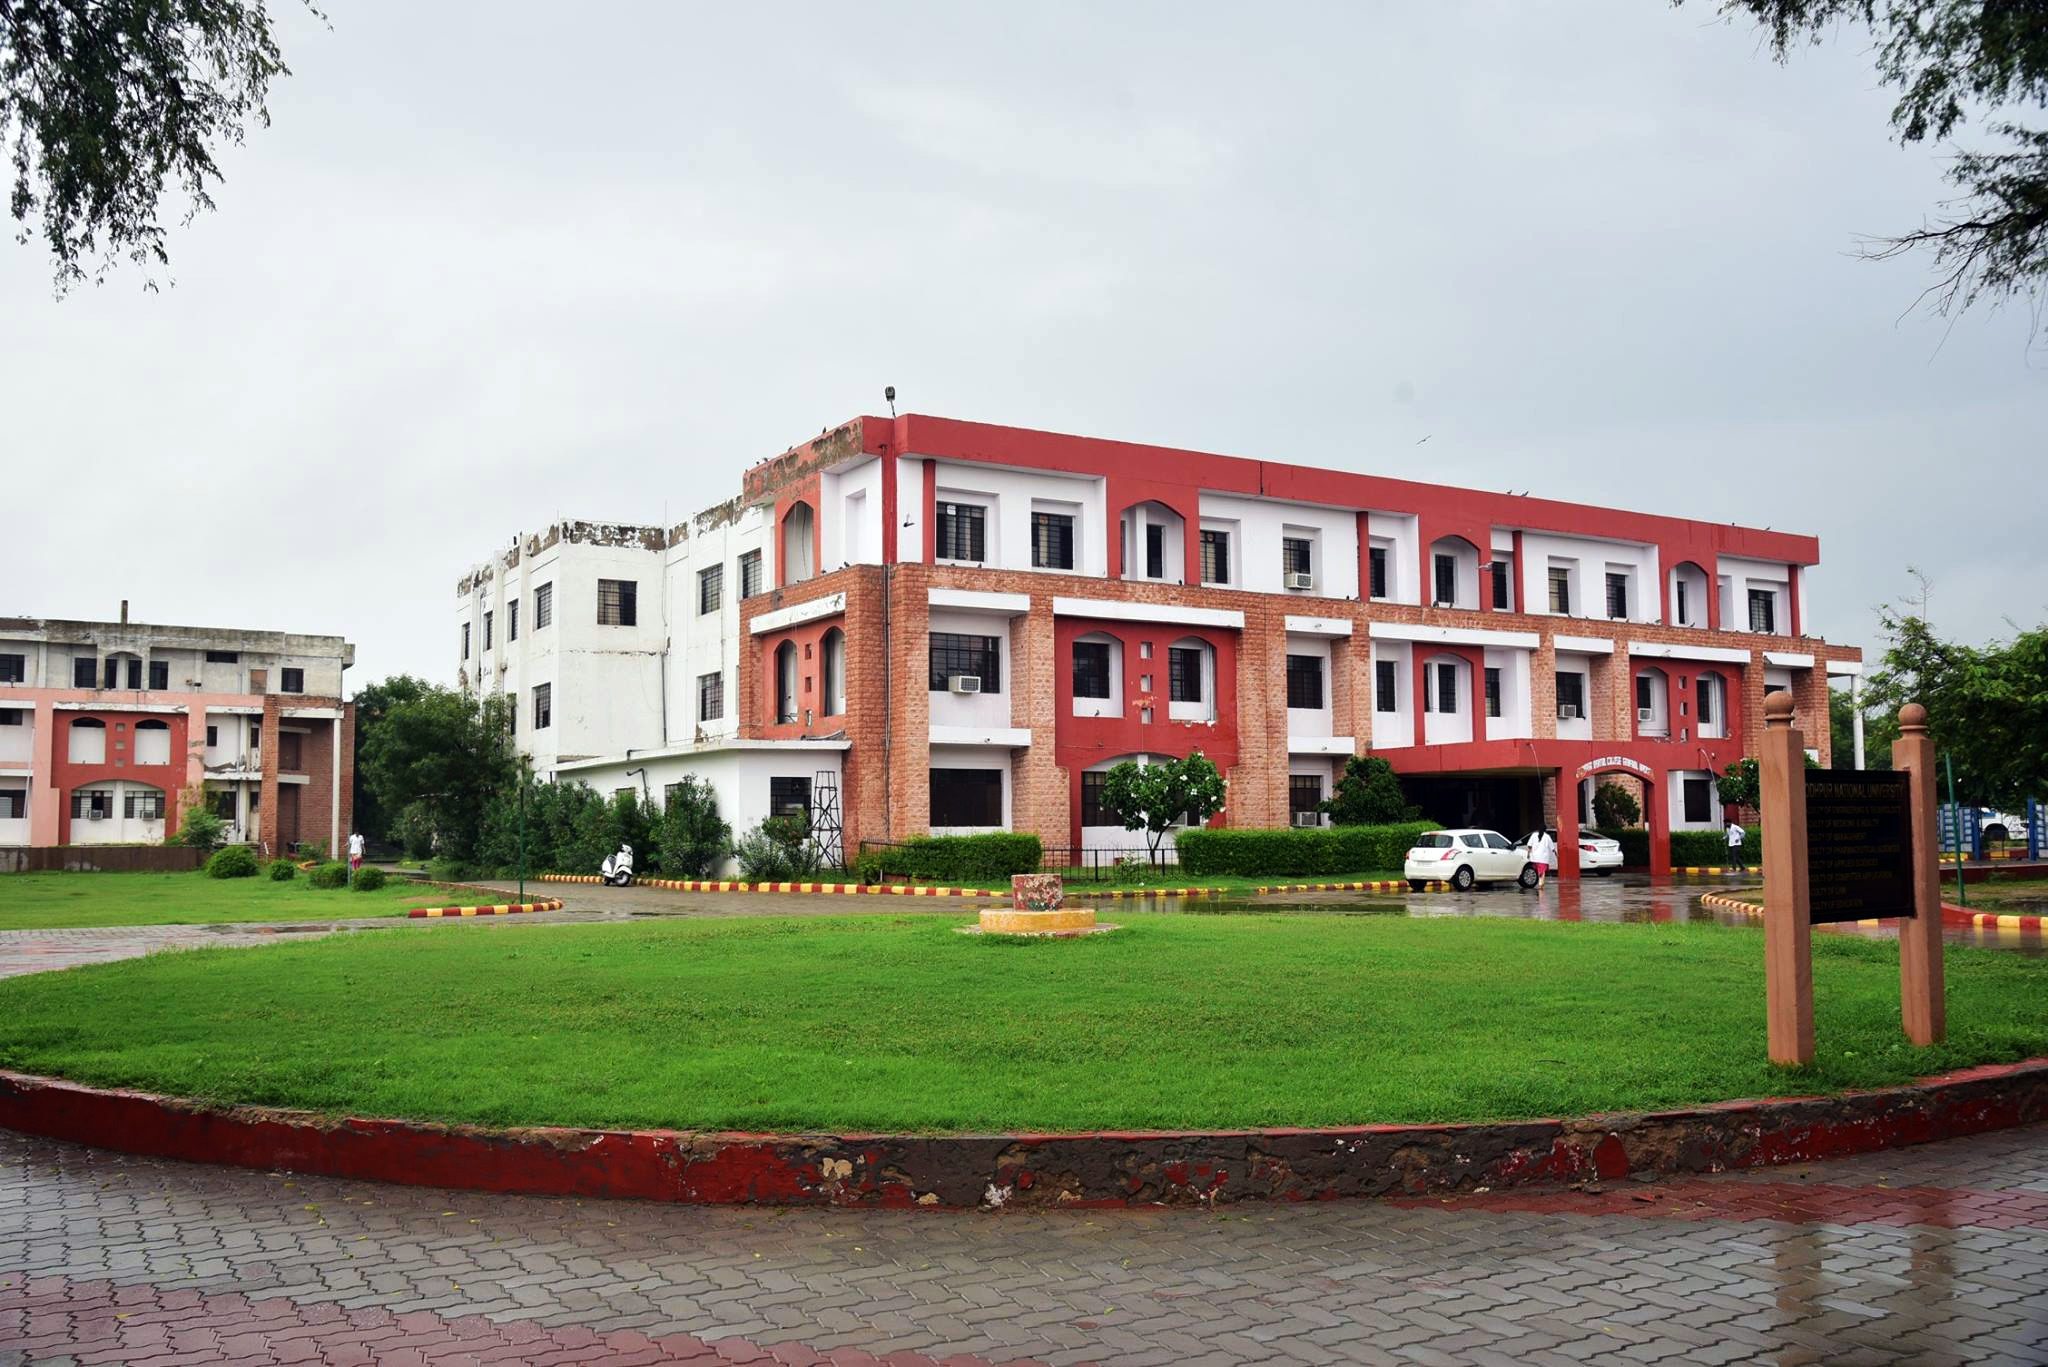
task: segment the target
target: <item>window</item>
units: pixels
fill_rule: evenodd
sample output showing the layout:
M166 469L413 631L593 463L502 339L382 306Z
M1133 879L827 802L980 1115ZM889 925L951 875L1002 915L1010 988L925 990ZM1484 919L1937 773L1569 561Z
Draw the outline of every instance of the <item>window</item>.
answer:
M551 726L551 712L552 686L548 682L534 686L532 693L533 715L532 730L546 729Z
M1457 670L1453 663L1439 662L1425 667L1425 711L1433 711L1443 714L1455 714L1458 710Z
M774 663L776 683L776 700L775 719L778 724L790 724L797 721L797 704L796 700L798 667L796 647L793 641L785 640L778 645L774 654Z
M1389 552L1387 546L1373 545L1368 550L1369 578L1369 596L1374 599L1389 598L1388 579Z
M109 819L112 814L112 795L109 790L91 789L79 789L72 792L71 811L72 819L97 820Z
M164 816L164 794L159 790L129 790L124 795L124 814L127 819L162 820Z
M516 598L508 601L507 607L508 615L508 642L517 641L519 634L520 617L519 612L519 602Z
M722 605L723 589L723 563L700 570L698 576L698 614L703 615L718 611Z
M1034 511L1032 515L1033 546L1032 563L1034 568L1074 569L1074 542L1075 516L1068 514Z
M1652 687L1650 678L1646 673L1635 677L1635 706L1640 710L1649 710L1652 706Z
M218 746L219 741L217 725L207 725L206 730L206 744L208 748L214 748Z
M74 688L89 689L95 687L96 673L96 665L94 659L87 657L74 658Z
M461 657L465 662L470 658L471 636L471 624L464 622L461 628Z
M1287 704L1290 709L1320 710L1323 706L1323 660L1321 656L1289 654L1286 658L1286 680Z
M113 689L117 687L119 682L119 660L110 657L103 660L103 687L107 689Z
M1548 572L1549 604L1551 613L1558 615L1570 615L1571 608L1570 579L1569 569L1552 566Z
M1081 812L1080 823L1084 828L1117 825L1122 824L1109 818L1102 805L1107 776L1107 771L1085 771L1081 777Z
M281 692L299 694L304 693L304 677L302 668L294 667L286 667L281 670Z
M1767 634L1775 634L1775 610L1776 594L1770 590L1751 589L1748 593L1749 625L1752 632Z
M303 762L303 734L295 731L282 731L278 738L278 763L280 770L291 772L302 772L304 767Z
M935 555L937 559L981 563L985 558L985 527L986 509L977 505L940 502L936 509Z
M1221 530L1203 529L1200 533L1200 561L1201 581L1206 584L1229 584L1230 578L1229 533Z
M771 815L779 817L799 817L808 825L810 816L811 780L807 777L771 777L769 805Z
M740 595L742 599L750 598L761 593L763 588L762 569L762 556L759 550L744 552L739 558L740 584Z
M1393 713L1397 711L1397 671L1396 662L1389 660L1375 661L1375 710L1381 713Z
M1073 695L1077 698L1107 699L1111 696L1110 645L1105 642L1076 642L1073 647L1073 664L1072 669Z
M698 676L697 682L697 713L700 722L723 720L725 714L722 672L713 672Z
M999 827L1003 826L1002 771L990 769L934 769L930 771L930 804L929 823L931 827Z
M236 820L238 812L237 792L232 789L221 789L214 792L214 806L216 814L226 821L232 822Z
M539 585L534 592L534 615L533 624L535 629L543 629L550 625L552 620L552 583Z
M493 645L493 624L494 612L485 610L482 617L483 630L482 635L482 644L485 651L491 650Z
M1502 717L1501 688L1501 671L1499 667L1485 667L1483 679L1485 710L1485 717L1496 719Z
M637 626L637 581L611 580L599 579L598 584L598 601L597 622L601 625Z
M154 691L163 691L169 689L169 661L151 660L148 667L148 687Z
M26 657L22 654L6 653L0 655L0 683L25 683L25 667Z
M133 690L141 690L143 686L143 662L138 658L129 658L126 663L127 688Z
M1715 724L1715 676L1703 673L1696 677L1695 683L1697 719L1703 728Z
M1158 525L1148 524L1146 528L1146 543L1145 547L1146 563L1145 573L1148 578L1157 580L1164 578L1165 542L1165 529Z
M1685 579L1679 578L1675 584L1675 595L1676 615L1679 624L1684 625L1692 624L1689 606L1689 585Z
M932 691L943 691L949 688L949 680L956 676L971 676L980 679L980 692L998 694L1001 690L999 642L997 638L934 631L930 636L929 657L929 686Z
M1572 717L1577 718L1586 718L1585 701L1585 675L1579 672L1559 672L1556 676L1556 697L1560 718Z
M1434 580L1434 591L1433 602L1440 606L1454 605L1457 600L1457 561L1455 555L1438 553L1433 556Z
M1195 703L1203 702L1202 649L1194 647L1168 647L1168 664L1169 701Z
M1289 809L1291 814L1317 813L1323 798L1322 777L1312 774L1289 774Z
M1290 574L1313 574L1313 552L1314 542L1309 538L1283 537L1282 543L1283 557L1283 572Z
M1689 777L1683 780L1682 789L1683 821L1694 824L1705 824L1711 822L1712 818L1710 779Z
M829 716L842 715L846 710L844 691L845 657L845 639L843 631L835 627L824 634L819 647L819 686L821 715Z
M239 664L239 655L237 651L221 650L207 650L205 654L205 662L219 664Z
M1629 577L1624 573L1609 572L1606 576L1607 615L1610 619L1625 620L1629 615L1628 597Z
M1491 607L1497 611L1510 611L1512 599L1509 562L1498 557L1490 563L1489 573L1491 588Z
M0 726L19 726L23 725L24 708L0 708Z
M27 814L27 794L25 789L0 789L0 820L25 819Z
M248 745L253 749L261 746L261 724L256 722L251 722L248 729Z

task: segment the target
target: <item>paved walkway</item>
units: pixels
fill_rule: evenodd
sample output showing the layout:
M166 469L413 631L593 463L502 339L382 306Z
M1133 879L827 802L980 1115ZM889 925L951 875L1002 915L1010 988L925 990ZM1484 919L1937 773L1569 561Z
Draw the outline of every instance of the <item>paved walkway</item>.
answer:
M740 1210L485 1196L142 1160L0 1134L0 1362L566 1363L574 1362L1103 1363L2041 1363L2048 1360L2048 1127L1824 1165L1538 1197L1522 1192L1444 1202L984 1215Z

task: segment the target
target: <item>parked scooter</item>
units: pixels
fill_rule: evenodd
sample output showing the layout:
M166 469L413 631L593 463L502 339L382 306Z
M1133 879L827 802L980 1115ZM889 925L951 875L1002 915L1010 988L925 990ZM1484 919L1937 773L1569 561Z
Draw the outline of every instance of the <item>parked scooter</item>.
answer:
M601 869L603 881L610 886L619 887L630 886L634 880L634 853L630 844L622 844L618 852L604 860Z

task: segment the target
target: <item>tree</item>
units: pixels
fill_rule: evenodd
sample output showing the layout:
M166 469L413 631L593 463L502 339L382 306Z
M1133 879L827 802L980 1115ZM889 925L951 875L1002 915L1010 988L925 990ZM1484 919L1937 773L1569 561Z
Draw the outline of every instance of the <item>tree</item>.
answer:
M1335 826L1399 824L1420 819L1420 809L1408 803L1390 762L1376 756L1353 756L1347 759L1344 772L1336 784L1331 797L1320 804L1320 810L1330 814Z
M288 75L262 0L0 0L0 136L14 169L9 208L26 243L34 219L55 263L58 290L101 276L123 256L147 271L169 264L160 204L169 185L186 201L185 223L213 205L210 188L221 179L213 149L222 142L241 143L248 120L267 127L266 93L273 78Z
M1602 828L1627 828L1639 825L1642 817L1641 807L1634 793L1620 783L1609 781L1600 784L1595 791L1592 802L1596 826Z
M1724 808L1738 807L1760 812L1760 763L1755 757L1746 757L1730 765L1716 780L1717 795ZM1805 769L1819 769L1817 761L1810 755L1805 755Z
M1861 25L1874 37L1879 80L1901 92L1890 119L1902 144L1949 139L1973 111L1987 114L2010 105L2038 106L2048 99L2048 7L2036 0L1721 0L1722 13L1751 17L1764 29L1774 55L1783 62L1801 42L1816 44L1841 25ZM1940 276L1928 292L1940 312L1967 307L1980 297L2000 298L2036 292L2048 275L2048 130L1999 120L1986 125L2006 146L1995 151L1959 150L1947 176L1961 193L1935 222L1871 245L1863 254L1877 260L1921 248L1932 251Z
M2048 793L2048 626L2017 633L2011 640L1974 647L1941 640L1923 617L1887 609L1880 617L1891 643L1870 681L1867 695L1874 707L1893 714L1908 701L1927 707L1930 731L1941 755L1953 768L1957 797L1966 804L2009 807Z
M359 689L351 700L355 710L355 766L353 820L354 828L372 842L398 838L394 826L400 813L395 809L387 809L368 782L364 758L367 744L391 709L403 702L415 701L434 689L427 681L408 675L398 675Z
M1846 690L1830 689L1831 760L1833 769L1848 770L1855 768L1854 741L1854 719L1857 709L1856 703ZM1889 770L1891 766L1891 745L1898 732L1895 713L1871 709L1866 698L1864 705L1865 768L1869 770Z
M509 699L501 695L482 697L425 684L419 695L393 704L379 716L362 745L359 773L385 811L404 814L404 823L430 832L436 854L465 863L476 856L485 808L495 792L513 787L520 769L509 740Z
M1157 761L1142 767L1130 760L1114 765L1105 778L1101 800L1102 809L1131 831L1145 830L1151 861L1156 864L1165 835L1176 825L1200 826L1223 811L1227 782L1214 765L1197 751L1182 759Z
M178 794L179 822L177 830L165 840L164 844L209 850L220 848L225 840L227 823L217 812L204 785L202 781L189 786Z
M688 775L672 790L654 827L653 836L662 874L673 879L699 879L713 872L731 850L731 832L728 823L720 816L715 792L707 781Z

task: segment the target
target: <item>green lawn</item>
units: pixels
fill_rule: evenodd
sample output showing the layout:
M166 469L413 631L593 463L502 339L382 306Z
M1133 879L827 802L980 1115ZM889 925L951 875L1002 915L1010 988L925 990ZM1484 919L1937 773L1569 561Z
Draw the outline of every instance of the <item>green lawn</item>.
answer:
M1123 932L1077 940L1017 942L954 934L969 918L935 913L526 927L512 934L443 927L244 950L201 950L0 981L0 1067L222 1101L475 1123L799 1130L955 1131L1303 1125L1528 1117L1895 1083L1962 1065L2048 1054L2048 962L1967 949L1949 951L1951 1043L1920 1051L1899 1033L1896 945L1839 936L1815 942L1820 1063L1791 1077L1766 1064L1761 934L1723 927L1288 915L1204 918L1112 911Z
M1970 910L2025 915L2048 914L2048 879L1995 876L1991 880L1966 886ZM1942 885L1942 900L1949 905L1962 905L1951 870Z
M325 891L313 889L303 874L286 883L273 883L267 878L217 879L190 873L48 873L0 875L0 930L10 930L331 919L402 915L410 907L449 901L449 894L394 880L379 892Z

